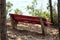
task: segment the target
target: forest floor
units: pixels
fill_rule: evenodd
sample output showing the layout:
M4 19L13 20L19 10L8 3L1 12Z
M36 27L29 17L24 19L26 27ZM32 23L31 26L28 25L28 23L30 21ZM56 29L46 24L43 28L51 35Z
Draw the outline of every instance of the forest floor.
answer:
M45 31L46 35L44 36L43 37L42 32L41 25L35 24L24 23L20 23L18 24L16 29L14 29L11 27L11 23L9 22L6 24L8 25L7 28L8 39L11 40L59 40L58 33L58 29L54 28L50 27L52 26L46 27L45 26Z
M46 35L44 36L43 37L42 32L41 25L35 24L22 23L20 23L18 24L16 29L12 29L11 24L12 23L8 23L6 24L11 26L9 27L10 26L7 27L8 29L7 28L8 32L7 30L9 40L59 40L58 35L58 29L52 28L50 25L49 27L45 27L45 29Z

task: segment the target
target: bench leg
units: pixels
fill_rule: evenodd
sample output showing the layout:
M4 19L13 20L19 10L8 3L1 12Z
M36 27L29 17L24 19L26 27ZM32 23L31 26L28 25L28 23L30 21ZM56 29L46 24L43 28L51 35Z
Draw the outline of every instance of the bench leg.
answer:
M17 27L17 22L15 21L13 21L12 25L13 29L16 29Z
M15 28L16 30L18 22L16 22L12 17L11 20L11 24L14 30Z
M41 27L43 36L45 36L45 26L42 20L42 18L40 18Z

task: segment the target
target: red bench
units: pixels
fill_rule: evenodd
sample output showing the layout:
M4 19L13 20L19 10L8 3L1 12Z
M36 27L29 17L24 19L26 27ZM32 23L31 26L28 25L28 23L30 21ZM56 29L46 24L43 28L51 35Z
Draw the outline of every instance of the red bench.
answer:
M14 30L17 26L17 23L20 22L30 23L35 24L41 24L42 25L41 29L42 27L42 34L45 35L44 28L46 26L50 25L51 23L45 18L43 18L35 16L28 16L15 14L10 14L11 19L11 23Z
M30 16L20 15L14 14L10 14L11 18L16 21L19 22L23 22L36 24L40 24L40 17L34 16ZM42 18L43 21L45 25L49 25L45 22L47 22L47 19L46 18Z
M41 22L40 21L40 17L34 16L28 16L15 14L10 14L10 16L12 20L12 22L13 26L16 22L17 25L18 22L22 22L35 24L40 24ZM43 24L46 26L50 25L50 21L49 23L46 18L42 18ZM13 25L13 23L14 23L14 24Z

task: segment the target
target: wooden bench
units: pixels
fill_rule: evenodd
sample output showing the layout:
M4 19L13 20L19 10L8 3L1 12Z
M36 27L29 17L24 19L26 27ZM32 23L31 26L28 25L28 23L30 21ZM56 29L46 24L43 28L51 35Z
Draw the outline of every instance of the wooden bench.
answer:
M15 14L10 14L11 20L11 22L13 29L16 29L18 22L22 22L35 24L41 24L42 25L41 29L42 27L42 34L45 35L44 27L50 25L51 25L51 21L50 23L46 18L36 17L38 16L28 16Z
M16 27L18 22L22 22L35 24L41 24L40 19L40 17L34 16L30 16L22 15L14 14L10 14L11 20L13 22L11 22L14 29ZM51 23L47 21L47 19L46 18L42 18L43 24L46 26L50 25Z

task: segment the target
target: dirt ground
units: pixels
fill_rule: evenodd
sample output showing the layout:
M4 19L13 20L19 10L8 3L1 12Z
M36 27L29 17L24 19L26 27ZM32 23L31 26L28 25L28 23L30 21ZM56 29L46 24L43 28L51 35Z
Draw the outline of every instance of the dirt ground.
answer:
M44 37L42 34L41 25L35 24L22 23L20 23L18 24L16 29L12 29L11 24L10 22L6 24L9 26L7 26L7 30L8 38L10 40L59 40L58 35L58 30L49 26L50 27L45 27L45 29L46 35Z

